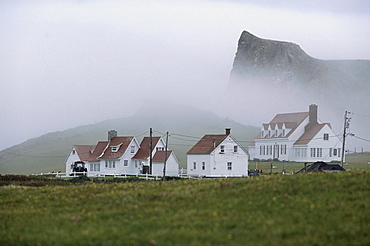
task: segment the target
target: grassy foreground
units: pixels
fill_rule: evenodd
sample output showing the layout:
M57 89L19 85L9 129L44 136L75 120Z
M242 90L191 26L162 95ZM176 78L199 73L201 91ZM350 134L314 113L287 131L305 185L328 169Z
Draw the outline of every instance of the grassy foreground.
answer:
M279 175L264 177L229 179L178 180L163 182L148 181L121 183L88 183L69 185L50 185L38 187L17 186L13 185L0 187L0 245L370 245L370 172L353 172L306 174L285 176Z

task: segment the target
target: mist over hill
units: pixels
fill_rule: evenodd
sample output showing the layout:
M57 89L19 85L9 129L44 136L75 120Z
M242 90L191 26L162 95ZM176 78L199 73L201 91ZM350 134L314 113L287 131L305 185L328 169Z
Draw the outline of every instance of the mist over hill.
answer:
M307 112L308 104L315 103L319 105L319 113L325 121L331 123L338 134L342 131L345 111L351 112L351 132L364 139L370 139L370 60L321 60L310 56L296 43L264 39L258 37L244 30L240 37L230 76L229 86L233 96L247 98L243 102L247 102L253 108L259 108L263 111L269 111L273 117L276 113L297 111L298 107ZM369 142L352 138L348 143L354 147L366 146L369 150Z
M254 126L244 125L228 118L222 118L211 112L199 110L193 107L178 104L148 101L132 116L107 120L99 123L81 126L63 131L49 133L6 149L0 152L0 174L30 174L35 173L65 171L65 161L72 145L88 145L107 140L107 132L112 129L118 130L118 136L134 136L140 141L145 136L149 136L149 129L153 127L154 136L164 136L168 130L170 135L169 140L169 148L175 151L175 153L180 162L181 167L186 168L186 152L205 134L223 134L225 131L225 127L231 127L231 132L242 145L247 146L260 129Z

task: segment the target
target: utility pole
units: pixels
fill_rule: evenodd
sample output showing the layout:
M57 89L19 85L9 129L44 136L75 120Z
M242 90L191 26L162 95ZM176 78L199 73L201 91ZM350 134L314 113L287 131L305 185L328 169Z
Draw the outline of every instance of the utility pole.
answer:
M349 124L350 118L347 117L347 114L351 112L349 112L345 111L344 120L344 127L343 136L342 149L341 164L342 168L344 163L345 149L345 141L347 133L346 131L348 127L349 129Z
M168 140L169 133L167 131L166 136L166 143L165 148L164 163L163 174L162 181L165 181L166 167L167 154Z
M149 147L150 151L150 161L149 170L149 174L152 174L152 154L153 150L152 143L152 136L153 132L151 127L150 129L150 143Z

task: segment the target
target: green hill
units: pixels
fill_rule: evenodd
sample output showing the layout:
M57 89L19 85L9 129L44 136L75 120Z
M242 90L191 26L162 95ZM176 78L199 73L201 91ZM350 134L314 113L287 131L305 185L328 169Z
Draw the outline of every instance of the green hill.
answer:
M241 124L230 119L219 117L211 112L203 111L187 106L175 105L170 108L163 106L163 110L153 111L146 109L139 110L137 114L127 117L108 120L95 124L81 126L63 131L49 133L4 150L0 152L0 174L26 174L65 171L65 161L73 144L95 144L101 140L106 140L108 130L114 129L118 131L118 136L135 136L140 142L143 136L149 136L149 128L153 128L155 136L163 136L167 131L170 133L169 142L169 148L174 150L180 162L180 167L186 168L186 153L204 134L215 133L224 133L226 127L231 127L233 136L243 145L247 146L250 141L257 135L259 128Z

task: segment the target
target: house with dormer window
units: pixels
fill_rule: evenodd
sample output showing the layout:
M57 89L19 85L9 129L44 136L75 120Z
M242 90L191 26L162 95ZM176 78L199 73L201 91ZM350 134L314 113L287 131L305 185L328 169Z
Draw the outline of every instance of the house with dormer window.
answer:
M160 137L153 137L152 140L154 148L152 152L152 167L149 166L150 153L149 146L149 137L144 137L144 138L140 145L134 136L117 136L117 131L112 130L108 132L108 141L100 141L95 145L74 145L69 154L66 161L66 173L69 174L73 172L73 163L77 161L81 161L85 163L87 170L87 174L90 176L103 175L127 175L150 174L159 176L163 176L163 170L165 159L166 161L166 175L173 176L178 174L178 168L179 164L173 151L167 150L166 152L164 140Z
M204 135L187 153L187 171L189 176L213 177L232 176L248 176L248 156L247 152L236 140L231 134L231 130L227 127L225 134L212 134Z
M249 146L249 153L252 160L275 160L286 161L307 162L326 161L324 162L340 161L341 157L341 150L342 142L332 129L330 123L318 123L318 106L314 104L309 106L309 111L305 112L278 114L268 123L262 125L260 133L256 137L252 146Z

